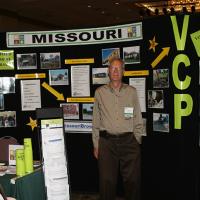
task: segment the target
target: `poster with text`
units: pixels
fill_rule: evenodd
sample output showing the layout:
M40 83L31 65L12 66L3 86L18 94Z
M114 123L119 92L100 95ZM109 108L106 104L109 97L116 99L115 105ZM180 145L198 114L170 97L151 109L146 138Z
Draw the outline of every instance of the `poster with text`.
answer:
M0 70L14 70L14 51L12 50L0 50Z
M140 106L141 108L141 112L146 112L146 100L145 85L146 79L144 78L129 78L129 85L130 85L136 88L138 97L139 99Z
M22 111L26 111L35 110L37 108L41 108L41 97L40 84L40 80L21 80L21 97Z
M71 85L72 97L89 97L90 95L90 78L89 69L89 65L80 65L78 66L71 66Z

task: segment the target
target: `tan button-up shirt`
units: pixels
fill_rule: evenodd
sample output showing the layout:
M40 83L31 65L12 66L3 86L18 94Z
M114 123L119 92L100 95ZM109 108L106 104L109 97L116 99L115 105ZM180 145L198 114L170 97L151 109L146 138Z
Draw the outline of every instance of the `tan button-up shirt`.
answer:
M105 130L112 134L119 134L125 132L133 132L138 142L141 143L142 130L143 126L142 117L139 103L136 90L135 88L126 84L122 84L121 88L119 90L115 90L109 85L104 85L98 88L95 93L95 101L93 111L93 130L92 132L93 144L95 148L98 148L99 135L99 131ZM133 112L132 117L125 117L125 108L132 108Z

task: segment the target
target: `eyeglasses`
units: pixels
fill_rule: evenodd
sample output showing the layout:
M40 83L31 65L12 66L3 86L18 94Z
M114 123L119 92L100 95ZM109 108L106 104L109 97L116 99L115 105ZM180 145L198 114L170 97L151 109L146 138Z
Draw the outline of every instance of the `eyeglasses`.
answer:
M109 69L111 71L120 71L120 72L124 70L124 68L122 67L114 66L110 66Z

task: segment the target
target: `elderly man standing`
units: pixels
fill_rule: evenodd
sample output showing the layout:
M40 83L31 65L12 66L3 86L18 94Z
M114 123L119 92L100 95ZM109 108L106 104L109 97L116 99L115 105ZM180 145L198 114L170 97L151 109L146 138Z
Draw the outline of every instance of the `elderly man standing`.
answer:
M92 136L94 148L94 155L97 160L98 158L100 186L100 200L115 200L118 174L119 170L122 176L126 200L138 200L140 191L140 147L143 124L142 121L142 117L136 89L133 87L123 83L122 79L124 71L124 62L119 58L114 58L110 63L108 70L110 81L110 83L102 86L97 89L95 93L95 100L93 112L93 129Z

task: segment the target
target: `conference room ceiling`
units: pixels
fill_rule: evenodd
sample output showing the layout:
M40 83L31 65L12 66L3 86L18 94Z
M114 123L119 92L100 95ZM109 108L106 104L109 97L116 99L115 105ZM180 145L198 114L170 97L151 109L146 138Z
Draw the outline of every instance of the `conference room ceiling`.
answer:
M104 26L132 22L141 19L141 15L140 11L143 6L141 3L146 2L148 3L153 2L155 6L157 1L161 5L169 1L151 0L70 0L72 1L66 0L1 0L0 9L0 31L13 31L44 30L50 30L82 28L87 27L85 28ZM12 23L8 21L11 19Z

